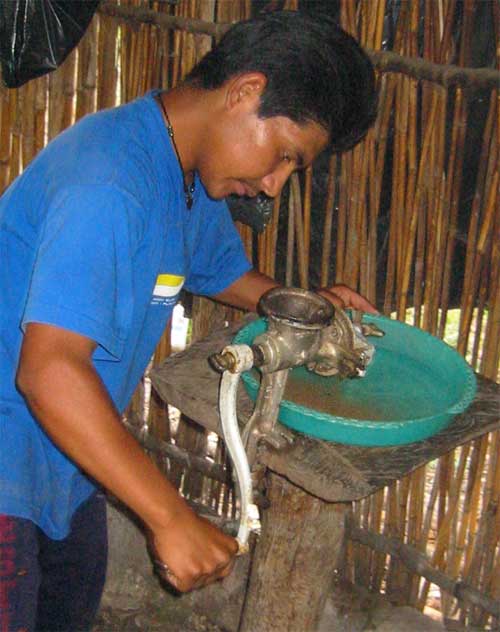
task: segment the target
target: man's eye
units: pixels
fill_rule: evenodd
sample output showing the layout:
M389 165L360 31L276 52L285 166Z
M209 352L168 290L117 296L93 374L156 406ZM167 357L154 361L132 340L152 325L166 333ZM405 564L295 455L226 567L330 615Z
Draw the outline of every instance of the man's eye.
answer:
M285 152L282 156L282 160L286 162L291 162L292 160L291 155Z

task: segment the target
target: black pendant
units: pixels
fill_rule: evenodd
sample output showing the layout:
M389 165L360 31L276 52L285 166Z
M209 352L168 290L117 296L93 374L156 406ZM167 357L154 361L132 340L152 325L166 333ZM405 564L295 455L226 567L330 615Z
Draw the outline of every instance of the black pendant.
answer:
M184 187L185 199L188 210L191 210L194 200L193 195L195 190L195 186L194 181L189 185L185 185Z

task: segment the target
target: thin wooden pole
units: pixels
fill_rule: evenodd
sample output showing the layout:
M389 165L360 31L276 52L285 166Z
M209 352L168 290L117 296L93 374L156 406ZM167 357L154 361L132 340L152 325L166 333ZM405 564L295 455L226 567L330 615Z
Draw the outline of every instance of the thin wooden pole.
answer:
M442 311L437 335L442 338L445 332L446 320L450 296L450 286L452 275L452 262L456 244L458 213L461 186L464 160L467 112L467 105L462 91L459 87L455 96L454 117L452 131L451 145L447 171L449 175L447 180L448 188L446 194L446 199L449 206L449 213L448 232L446 242L446 251L444 257L444 263L442 293L440 302Z
M294 257L295 226L294 207L295 209L294 193L294 189L290 186L289 190L288 211L287 249L286 262L285 284L288 288L293 285Z
M116 56L118 29L117 21L103 16L99 16L99 75L97 101L97 109L102 109L116 106L118 73L117 72L118 65Z
M325 205L325 216L323 230L323 239L320 284L323 288L329 285L329 280L332 234L333 216L335 197L336 182L337 162L337 156L334 154L330 157L327 181L327 191Z
M293 210L295 221L295 229L298 260L298 268L300 287L304 289L308 289L308 281L306 267L306 253L303 216L301 194L299 177L297 173L293 173L290 179L290 192L293 192Z
M339 204L337 230L336 256L335 277L336 282L342 282L344 277L344 259L346 248L347 214L347 181L349 172L350 154L346 153L340 159Z
M95 111L97 102L97 55L98 25L97 20L93 19L88 28L78 48L77 102L76 107L76 121L84 115Z
M279 218L281 203L281 192L274 200L272 216L271 227L270 226L271 233L269 243L270 243L269 274L272 278L275 278L276 270L277 246Z
M304 237L304 269L305 278L307 283L306 287L309 287L309 272L310 260L311 238L311 214L312 196L313 174L313 169L311 165L305 170L304 177L303 213Z
M33 106L35 98L35 86L33 82L29 82L19 90L24 96L22 109L24 110L21 112L23 132L22 137L22 160L23 170L31 161L35 154L35 121L33 115Z
M498 192L499 176L498 171L493 176L489 189L487 201L483 219L474 253L473 263L471 271L471 278L469 286L470 293L466 301L466 307L460 322L460 328L458 348L459 352L465 353L471 324L475 298L482 268L485 259L485 255L493 237L491 233L491 228L494 224L494 214L497 208L497 200Z
M37 153L45 146L47 129L46 128L46 119L45 115L47 110L48 86L48 76L42 76L35 81L36 92L35 95L35 111L34 115L35 123L35 152Z

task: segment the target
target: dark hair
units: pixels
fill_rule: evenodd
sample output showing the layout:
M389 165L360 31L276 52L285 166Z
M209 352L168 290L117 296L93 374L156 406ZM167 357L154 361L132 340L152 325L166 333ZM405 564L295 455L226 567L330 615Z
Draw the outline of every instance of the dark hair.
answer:
M348 34L328 15L311 15L293 11L278 11L265 14L254 19L237 23L227 31L220 41L192 70L186 78L186 82L207 89L216 89L232 76L246 72L260 71L267 77L267 86L262 96L259 114L262 118L285 116L297 123L316 122L329 132L332 148L337 151L349 149L363 137L375 119L377 107L377 95L373 68L369 59L355 39Z

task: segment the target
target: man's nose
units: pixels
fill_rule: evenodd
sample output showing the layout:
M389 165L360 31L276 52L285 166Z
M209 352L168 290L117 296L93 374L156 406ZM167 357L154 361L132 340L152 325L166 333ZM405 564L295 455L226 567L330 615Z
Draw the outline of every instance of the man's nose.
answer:
M286 182L295 169L294 164L284 162L272 172L261 179L260 187L263 193L272 198L276 197L280 192Z

